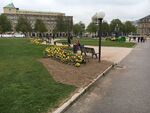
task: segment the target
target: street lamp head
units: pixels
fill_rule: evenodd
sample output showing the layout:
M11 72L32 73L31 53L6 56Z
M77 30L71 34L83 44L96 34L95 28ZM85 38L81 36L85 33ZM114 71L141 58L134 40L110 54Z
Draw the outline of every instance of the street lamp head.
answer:
M99 19L103 19L105 17L105 13L103 12L97 12L96 14L96 18Z
M103 12L98 12L92 17L92 21L95 23L99 22L98 21L98 20L102 19L101 20L105 17L105 13Z

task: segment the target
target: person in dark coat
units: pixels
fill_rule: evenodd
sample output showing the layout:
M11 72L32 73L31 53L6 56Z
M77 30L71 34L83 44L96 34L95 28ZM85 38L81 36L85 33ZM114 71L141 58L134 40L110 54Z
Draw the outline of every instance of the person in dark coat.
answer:
M138 36L138 44L140 42L141 38L142 37Z
M144 42L144 37L142 35L141 40L141 42Z
M70 47L71 41L71 36L69 32L68 37L68 44Z
M68 42L69 46L71 43L71 39L72 38L68 37Z

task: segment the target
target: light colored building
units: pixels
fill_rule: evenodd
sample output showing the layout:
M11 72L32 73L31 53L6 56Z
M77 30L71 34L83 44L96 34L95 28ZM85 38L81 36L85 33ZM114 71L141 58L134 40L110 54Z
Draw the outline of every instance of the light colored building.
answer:
M148 16L147 16L143 18L138 21L137 33L141 35L150 35L150 15Z
M65 23L66 21L67 23L67 25L72 26L73 26L73 16L66 16L65 13L48 12L35 11L21 10L20 9L15 7L13 3L11 3L4 7L3 8L4 13L2 14L5 14L8 18L10 21L12 25L13 31L15 31L15 29L17 22L19 18L19 17L23 17L28 19L30 23L32 28L34 29L34 26L37 19L39 19L43 21L47 28L48 32L48 33L52 33L56 26L57 21L58 17L62 16ZM68 28L72 29L72 27L70 27ZM69 30L71 31L73 30Z

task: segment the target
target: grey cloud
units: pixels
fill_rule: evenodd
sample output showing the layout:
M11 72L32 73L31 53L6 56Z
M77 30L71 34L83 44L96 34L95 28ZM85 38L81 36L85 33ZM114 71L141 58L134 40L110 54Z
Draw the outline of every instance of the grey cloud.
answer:
M91 17L98 11L104 11L106 14L105 20L110 21L115 18L118 18L124 21L127 20L136 20L150 14L150 7L149 9L150 4L150 0L13 0L15 6L21 9L32 10L50 11L59 12L63 12L67 14L65 15L71 15L74 17L74 21L75 23L81 21L85 22L87 24L91 21ZM10 3L10 0L0 0L1 1L0 6L0 12L2 12L2 7Z
M101 5L99 4L104 5L110 4L113 5L133 5L138 4L144 1L144 0L143 1L139 0L55 0L58 4L67 5L84 5L82 6L87 5Z

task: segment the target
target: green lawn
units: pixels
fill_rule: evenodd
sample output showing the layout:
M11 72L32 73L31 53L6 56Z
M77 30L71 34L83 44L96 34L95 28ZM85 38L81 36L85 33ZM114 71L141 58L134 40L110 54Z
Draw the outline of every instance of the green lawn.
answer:
M43 52L44 46L37 45L33 45L26 39L0 39L0 113L40 113L47 112L48 109L54 107L58 104L58 101L68 96L71 92L75 90L75 87L58 83L55 82L48 72L41 63L40 64L37 60L43 56Z
M102 46L118 47L126 47L131 48L135 46L135 43L131 42L122 42L110 41L102 40ZM83 38L79 39L81 43L81 44L85 45L98 46L98 39L88 39ZM65 39L57 41L58 42L65 42L68 40L63 40Z

